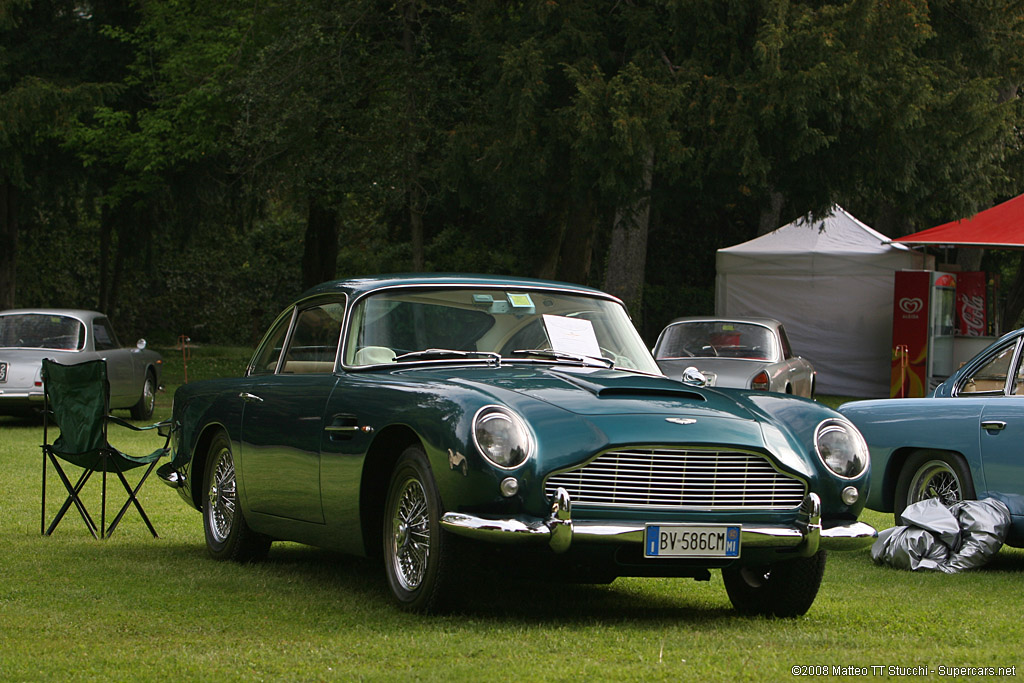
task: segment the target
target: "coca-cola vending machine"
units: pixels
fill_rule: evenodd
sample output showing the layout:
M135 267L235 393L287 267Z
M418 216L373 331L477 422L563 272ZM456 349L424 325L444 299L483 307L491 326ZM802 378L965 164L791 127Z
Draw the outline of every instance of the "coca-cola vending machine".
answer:
M954 337L957 331L956 320L956 275L949 273L930 271L897 271L895 275L891 388L890 397L923 397L954 371Z

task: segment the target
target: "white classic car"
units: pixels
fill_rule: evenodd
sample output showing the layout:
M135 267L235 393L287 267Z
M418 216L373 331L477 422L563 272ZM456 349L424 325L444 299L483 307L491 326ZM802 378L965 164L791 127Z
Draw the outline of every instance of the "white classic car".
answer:
M662 372L673 379L682 379L685 369L692 367L700 371L711 386L771 391L792 394L811 398L814 392L816 373L811 363L793 353L782 324L771 318L741 318L683 317L674 320L661 332L654 348L654 356Z
M61 309L13 309L0 312L0 415L29 415L37 412L43 407L43 390L41 372L42 358L49 358L59 363L68 365L101 358L107 360L107 373L110 386L110 408L129 408L133 419L144 420L152 416L162 371L162 359L159 353L147 349L145 340L140 339L135 347L121 347L109 320L103 314L93 311Z

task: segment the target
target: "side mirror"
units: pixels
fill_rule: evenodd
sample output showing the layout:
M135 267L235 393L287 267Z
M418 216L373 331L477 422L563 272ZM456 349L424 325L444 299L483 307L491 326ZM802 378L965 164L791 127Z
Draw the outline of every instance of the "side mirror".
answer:
M686 368L683 372L681 380L684 384L700 387L708 386L708 378L696 368L692 366Z

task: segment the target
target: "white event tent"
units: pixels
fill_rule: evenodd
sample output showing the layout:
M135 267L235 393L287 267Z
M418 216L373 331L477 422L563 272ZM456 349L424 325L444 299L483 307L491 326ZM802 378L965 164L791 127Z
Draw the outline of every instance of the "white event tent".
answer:
M840 207L834 206L830 216L816 221L806 216L763 236L716 252L716 316L761 316L775 318L784 324L794 352L812 362L817 372L816 393L862 397L889 397L894 286L894 273L899 270L933 268L933 259L894 242L856 219Z

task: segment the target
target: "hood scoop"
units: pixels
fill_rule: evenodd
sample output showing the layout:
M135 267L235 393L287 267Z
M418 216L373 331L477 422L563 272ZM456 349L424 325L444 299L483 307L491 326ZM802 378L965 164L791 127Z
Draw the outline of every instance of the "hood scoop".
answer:
M619 372L597 372L589 373L585 376L575 373L552 369L549 373L574 386L589 392L600 398L672 398L703 402L707 399L703 394L689 389L680 383L665 378L626 374Z

